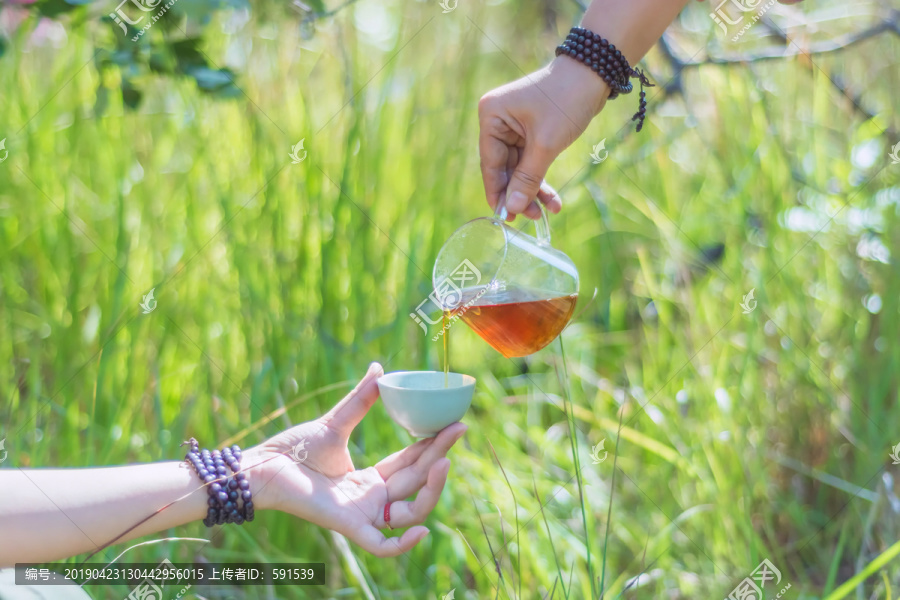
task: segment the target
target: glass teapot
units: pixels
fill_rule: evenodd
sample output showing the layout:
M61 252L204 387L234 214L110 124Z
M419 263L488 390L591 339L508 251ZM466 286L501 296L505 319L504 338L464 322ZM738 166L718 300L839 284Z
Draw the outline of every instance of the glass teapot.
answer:
M506 210L501 200L493 217L477 218L463 225L454 232L439 251L433 270L434 295L445 312L464 321L496 350L507 357L525 356L538 351L555 339L571 319L578 296L579 282L577 268L568 256L550 245L549 225L545 211L541 206L541 218L535 222L537 238L511 227L505 222Z

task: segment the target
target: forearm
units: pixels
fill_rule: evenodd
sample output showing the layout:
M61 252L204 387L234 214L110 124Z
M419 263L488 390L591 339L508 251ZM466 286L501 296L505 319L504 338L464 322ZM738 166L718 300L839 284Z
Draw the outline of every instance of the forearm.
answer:
M611 41L623 54L633 67L659 39L665 30L677 16L690 0L593 0L582 20L582 26Z
M181 460L128 466L84 469L12 469L0 471L0 529L3 533L0 545L0 567L20 562L46 562L96 550L113 541L120 542L203 519L206 514L208 493L196 473ZM266 508L265 493L260 491L266 483L266 476L255 468L247 471L257 510ZM118 536L150 515L149 519L123 536ZM242 465L253 465L252 457L245 456ZM179 500L161 512L153 514L175 500Z

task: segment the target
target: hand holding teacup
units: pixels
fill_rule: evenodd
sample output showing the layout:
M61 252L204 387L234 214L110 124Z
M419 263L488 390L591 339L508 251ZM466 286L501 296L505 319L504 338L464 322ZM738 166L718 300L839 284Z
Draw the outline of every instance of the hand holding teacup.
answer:
M246 451L244 463L251 469L252 477L260 478L265 484L258 493L268 496L266 505L339 532L376 556L396 556L413 548L430 530L421 525L436 505L447 479L450 463L446 453L468 428L462 422L449 424L433 437L421 440L381 460L374 466L356 469L348 449L349 436L379 397L377 381L384 371L374 362L356 388L322 417L293 427ZM399 537L387 538L379 529L411 527ZM415 501L404 501L415 493ZM294 452L300 445L302 452Z

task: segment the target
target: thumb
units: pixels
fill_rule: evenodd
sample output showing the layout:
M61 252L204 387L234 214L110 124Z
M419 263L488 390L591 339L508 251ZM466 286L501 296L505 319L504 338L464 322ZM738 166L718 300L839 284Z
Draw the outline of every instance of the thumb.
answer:
M506 203L507 212L514 215L524 213L531 203L536 200L546 173L555 156L545 149L539 148L534 143L526 144L523 154L515 168L507 188Z
M366 374L356 387L343 399L327 413L322 418L323 422L346 437L349 437L350 433L359 423L379 397L379 392L377 380L384 372L380 364L374 362L370 365Z

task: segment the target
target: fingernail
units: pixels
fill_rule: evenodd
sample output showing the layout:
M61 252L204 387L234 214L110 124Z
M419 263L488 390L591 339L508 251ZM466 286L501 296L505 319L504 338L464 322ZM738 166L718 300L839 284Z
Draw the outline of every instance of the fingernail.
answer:
M528 202L528 199L525 194L519 191L515 191L509 196L508 200L508 204L511 209L521 212L524 209Z
M367 375L368 374L375 372L379 366L377 362L371 362L369 366L367 371Z

